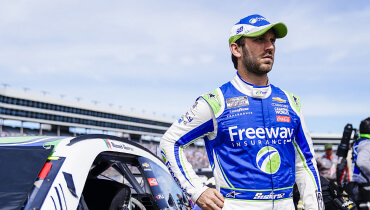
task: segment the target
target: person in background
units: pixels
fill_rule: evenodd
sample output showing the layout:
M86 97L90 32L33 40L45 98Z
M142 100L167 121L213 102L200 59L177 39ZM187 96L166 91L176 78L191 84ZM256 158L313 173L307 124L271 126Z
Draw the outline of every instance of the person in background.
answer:
M370 178L370 117L361 122L359 130L360 134L359 135L359 139L355 141L352 149L353 155L353 162L354 166L353 177L353 181L360 183L364 183L369 182Z
M319 171L320 175L326 178L326 179L335 181L336 179L336 170L338 162L338 157L337 155L333 153L332 144L328 143L329 144L325 144L325 152L321 157L317 158L317 164Z
M368 205L370 201L370 116L360 123L358 138L354 142L352 147L353 169L353 182L350 182L345 188L345 190L348 194L356 203L361 209L369 209Z
M319 170L320 176L322 176L330 181L336 181L337 177L336 174L338 161L338 157L334 152L333 154L332 144L328 143L326 143L324 149L325 147L325 152L321 157L317 158L317 165ZM342 171L342 176L340 182L345 182L349 181L349 174L348 167L347 167Z

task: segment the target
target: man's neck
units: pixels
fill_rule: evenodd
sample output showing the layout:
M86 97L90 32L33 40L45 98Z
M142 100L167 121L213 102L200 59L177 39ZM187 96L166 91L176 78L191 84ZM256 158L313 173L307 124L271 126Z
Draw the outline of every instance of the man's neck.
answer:
M246 70L238 70L238 73L241 78L245 81L251 84L259 86L264 86L268 84L268 79L267 74L260 75L250 72Z

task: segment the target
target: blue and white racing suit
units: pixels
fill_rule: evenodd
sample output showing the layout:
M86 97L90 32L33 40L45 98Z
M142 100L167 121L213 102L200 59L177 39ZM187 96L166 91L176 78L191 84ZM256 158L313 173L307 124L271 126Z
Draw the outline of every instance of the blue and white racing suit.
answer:
M365 177L361 174L359 168L358 170L357 165L361 170L367 177L370 181L370 168L369 164L370 156L370 138L369 140L370 135L369 134L365 134L366 138L360 138L362 139L356 141L352 147L353 163L357 162L355 163L357 164L353 164L353 181L360 183L366 183L367 181Z
M163 136L160 144L163 157L169 169L175 180L186 193L195 201L207 188L200 180L185 157L184 150L188 145L199 139L204 139L209 160L215 177L216 187L225 198L224 210L237 209L295 209L292 199L293 193L293 185L296 181L302 198L305 209L323 209L322 197L318 171L315 163L312 141L307 131L301 110L299 98L272 85L262 86L255 86L246 82L237 74L232 80L210 93L199 97L189 111L181 117L179 121L174 123Z

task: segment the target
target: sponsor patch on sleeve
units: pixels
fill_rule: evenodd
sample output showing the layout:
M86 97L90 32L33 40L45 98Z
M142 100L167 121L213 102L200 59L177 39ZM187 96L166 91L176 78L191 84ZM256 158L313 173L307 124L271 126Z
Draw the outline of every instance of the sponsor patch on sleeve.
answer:
M185 125L193 121L193 120L195 116L194 111L197 107L198 103L197 100L188 112L187 112L183 115L181 117L178 121L179 124L183 123Z

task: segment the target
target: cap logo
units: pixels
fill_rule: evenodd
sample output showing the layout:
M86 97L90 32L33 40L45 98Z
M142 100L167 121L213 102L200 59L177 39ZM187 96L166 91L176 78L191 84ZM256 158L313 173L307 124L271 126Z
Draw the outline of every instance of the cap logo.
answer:
M266 21L266 18L262 17L255 17L257 18L253 18L248 21L252 24L258 23L256 22L261 21L263 20Z
M243 30L243 26L241 26L241 27L237 29L236 34L238 34L242 32Z

